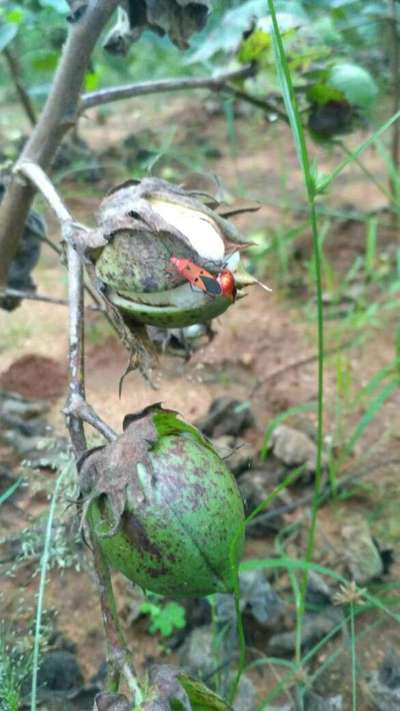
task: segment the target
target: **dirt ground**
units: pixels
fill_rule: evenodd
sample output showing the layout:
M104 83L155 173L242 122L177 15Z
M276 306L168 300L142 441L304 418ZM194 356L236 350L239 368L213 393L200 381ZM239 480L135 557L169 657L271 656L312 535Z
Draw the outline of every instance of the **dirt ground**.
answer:
M260 276L274 289L271 295L256 287L215 323L216 337L196 351L190 361L163 355L153 376L156 389L152 390L137 371L126 377L121 398L117 397L119 380L127 364L127 355L99 314L87 311L86 368L88 401L112 427L119 431L124 414L140 409L152 401L161 401L193 422L205 413L214 399L223 395L251 402L257 425L245 433L248 441L259 446L270 418L291 407L317 400L316 324L313 294L304 288L297 296L277 283L273 262L264 261ZM155 135L167 125L176 125L176 154L186 160L200 139L219 154L207 159L207 169L217 173L232 194L261 201L259 213L238 218L237 225L247 234L296 225L304 219L304 192L294 150L287 127L268 124L261 115L245 115L236 122L236 142L230 144L223 116L211 116L206 101L193 112L187 98L169 97L167 102L148 101L124 102L101 125L93 111L82 122L81 135L97 153L116 148L127 135L138 133L150 126ZM385 463L400 458L400 392L396 393L383 405L346 465L347 469L376 462L376 468L363 478L364 485L350 498L334 501L321 509L318 520L316 560L328 566L341 559L343 523L360 513L367 518L377 539L394 550L395 563L384 582L399 580L400 529L394 500L398 499L398 465ZM48 421L61 434L65 434L63 410L67 384L67 308L27 300L12 314L0 311L0 387L30 397L47 399L52 403ZM79 552L81 570L53 568L49 574L45 599L46 619L56 620L57 630L74 644L87 681L97 672L104 659L104 639L88 554ZM365 329L362 343L344 351L351 391L353 395L394 358L394 334L399 312L394 307ZM32 619L39 577L32 577L38 560L29 560L1 583L2 617L22 625ZM338 211L384 209L385 199L356 167L344 173L327 198L328 206ZM47 505L47 492L55 474L46 471L33 476L28 488L4 508L3 533L23 531ZM146 631L146 621L128 624L132 592L122 578L115 576L118 599L129 642L142 670L156 656L173 663L177 657ZM346 219L334 223L326 243L327 253L340 276L365 249L365 225ZM379 665L390 643L400 646L400 628L384 622L377 633L372 620L366 614L359 622L358 662L363 674ZM67 204L78 220L91 224L98 198L115 180L124 178L115 157L96 186L79 186L69 178L62 186ZM354 334L341 331L337 320L326 322L327 357L325 376L325 432L333 433L337 424L337 348ZM41 260L33 275L40 293L66 298L66 274L56 255L44 247ZM324 677L322 693L343 693L349 705L351 686L348 651L341 653ZM261 700L277 681L269 667L251 674ZM247 556L265 556L274 552L274 539L249 540ZM382 181L386 180L378 156L370 149L365 156L366 166ZM313 153L320 156L322 171L342 159L337 149L330 155L312 146ZM346 413L345 428L352 428L363 412L364 401ZM309 511L305 508L284 516L287 523L298 521L307 526ZM304 259L310 252L310 237L306 232L299 241ZM0 459L15 464L15 456L7 446L1 446ZM58 241L57 229L52 216L46 213L51 239ZM361 683L358 710L370 709ZM336 640L319 653L316 666L335 648ZM386 229L379 247L390 245L394 236ZM371 301L377 296L371 283L364 298ZM359 134L348 141L354 146L361 138ZM315 424L312 414L305 416L311 427Z

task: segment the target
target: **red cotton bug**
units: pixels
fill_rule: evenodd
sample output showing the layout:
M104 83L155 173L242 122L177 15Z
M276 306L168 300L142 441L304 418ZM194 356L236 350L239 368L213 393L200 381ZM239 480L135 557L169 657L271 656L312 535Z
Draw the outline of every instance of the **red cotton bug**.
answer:
M234 300L236 295L236 289L233 274L227 270L221 271L216 277L203 268L197 265L188 259L183 258L171 257L170 260L177 270L192 286L201 290L209 296L214 297L221 295Z

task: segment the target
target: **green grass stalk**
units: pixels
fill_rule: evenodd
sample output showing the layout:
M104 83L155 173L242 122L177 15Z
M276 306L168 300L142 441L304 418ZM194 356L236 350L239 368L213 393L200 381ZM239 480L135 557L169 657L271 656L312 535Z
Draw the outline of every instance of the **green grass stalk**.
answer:
M300 164L302 168L306 194L309 208L309 213L312 233L317 299L318 368L317 427L317 454L313 501L311 509L311 518L305 558L306 562L310 562L313 556L315 542L318 507L321 485L321 475L323 432L323 385L324 363L324 331L321 262L321 246L319 235L316 200L318 192L315 176L311 166L303 126L287 60L280 30L276 14L274 0L268 0L268 5L271 16L273 40L278 76L281 86L286 109L289 119ZM299 609L297 611L297 638L301 640L303 622L305 610L305 598L309 572L305 569L300 589Z

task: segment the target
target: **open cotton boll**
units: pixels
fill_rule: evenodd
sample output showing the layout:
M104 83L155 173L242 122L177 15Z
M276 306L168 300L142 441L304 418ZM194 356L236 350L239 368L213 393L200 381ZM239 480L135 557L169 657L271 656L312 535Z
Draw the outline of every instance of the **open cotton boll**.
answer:
M204 259L216 261L222 261L224 257L225 249L223 240L213 221L208 216L188 207L165 201L155 198L150 198L151 205L168 223L176 228L186 236L194 250Z

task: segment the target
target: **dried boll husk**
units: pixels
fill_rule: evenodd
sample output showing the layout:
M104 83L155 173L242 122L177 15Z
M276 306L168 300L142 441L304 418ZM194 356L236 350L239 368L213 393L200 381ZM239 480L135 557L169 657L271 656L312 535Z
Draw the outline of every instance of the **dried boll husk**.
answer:
M232 592L233 583L230 562L230 548L235 545L235 555L239 556L243 547L244 531L243 503L233 476L208 441L197 429L177 417L176 413L155 404L136 414L127 416L124 421L124 432L112 444L86 452L80 464L80 478L81 500L92 535L96 537L110 565L147 590L176 597L206 595L216 592Z

